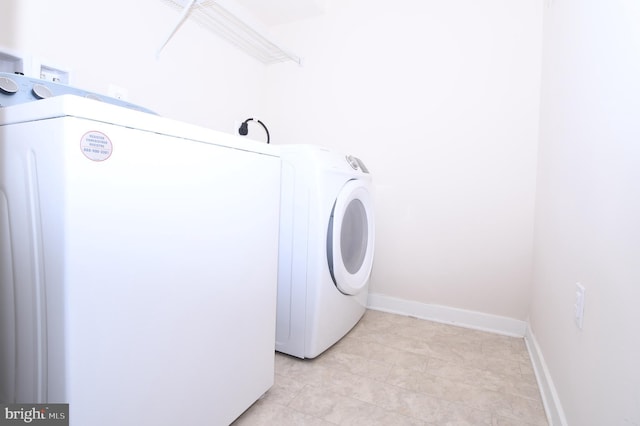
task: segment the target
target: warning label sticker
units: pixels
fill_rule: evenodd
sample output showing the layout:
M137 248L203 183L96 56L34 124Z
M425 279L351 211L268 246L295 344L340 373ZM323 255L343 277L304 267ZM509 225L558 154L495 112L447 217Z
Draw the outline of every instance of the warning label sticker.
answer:
M103 161L107 159L111 156L113 149L110 139L103 133L96 131L90 131L83 135L80 142L82 153L91 160L96 161Z

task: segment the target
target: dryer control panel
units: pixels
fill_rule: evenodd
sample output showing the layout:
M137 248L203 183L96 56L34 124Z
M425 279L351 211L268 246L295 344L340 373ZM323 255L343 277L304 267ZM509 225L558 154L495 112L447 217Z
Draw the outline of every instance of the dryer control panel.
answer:
M360 159L356 157L351 155L347 155L345 158L349 165L355 170L360 170L364 173L369 173L369 171L364 164Z
M101 95L58 83L29 77L19 74L0 72L0 108L61 95L70 94L108 103L148 113L155 114L154 112L145 108L114 98Z

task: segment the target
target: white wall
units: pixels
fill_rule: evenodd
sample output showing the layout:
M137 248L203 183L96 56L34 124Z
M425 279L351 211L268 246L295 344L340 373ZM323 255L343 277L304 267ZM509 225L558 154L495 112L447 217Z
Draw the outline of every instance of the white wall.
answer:
M640 77L640 3L634 0L553 0L545 11L538 191L537 199L534 286L530 324L543 354L568 424L586 426L640 425L640 311L637 304L640 299ZM583 329L578 329L573 320L575 282L580 282L587 289Z
M4 25L4 17L0 23L0 46L26 53L71 70L71 85L107 95L111 84L127 89L129 101L149 108L165 116L229 132L234 131L234 123L261 113L264 99L265 66L191 21L187 21L168 44L160 57L156 60L156 52L177 21L180 13L161 0L121 0L99 1L71 0L42 1L38 0L3 0L3 14L12 25Z
M14 0L9 1L5 0L2 3L2 13L0 13L0 43L5 47L13 46L16 43L18 22L17 13L18 3Z
M527 316L530 293L540 70L542 1L483 0L426 1L330 0L323 16L277 27L277 34L304 60L303 66L284 64L268 68L267 122L271 129L274 143L313 143L358 155L372 171L376 187L377 211L377 247L371 290L375 293L419 302L472 310L524 320Z

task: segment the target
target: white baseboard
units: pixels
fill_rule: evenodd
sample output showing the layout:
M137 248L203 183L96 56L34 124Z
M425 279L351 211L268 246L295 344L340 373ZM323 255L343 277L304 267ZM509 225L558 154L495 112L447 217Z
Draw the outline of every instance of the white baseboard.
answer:
M547 417L551 426L567 426L568 424L554 385L547 366L534 334L529 326L525 335L525 340L535 373L536 377L541 393Z
M426 304L418 302L395 298L379 294L369 294L368 303L368 309L376 310L408 316L479 330L516 337L524 337L528 327L525 321L478 312L437 305Z

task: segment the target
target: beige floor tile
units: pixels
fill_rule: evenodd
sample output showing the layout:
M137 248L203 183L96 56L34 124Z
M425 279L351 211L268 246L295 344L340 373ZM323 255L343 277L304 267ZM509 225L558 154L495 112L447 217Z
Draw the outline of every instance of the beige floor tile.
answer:
M461 400L464 404L475 408L481 410L493 413L497 413L503 415L511 415L512 411L512 402L513 396L506 394L478 387L468 386L461 396Z
M376 311L367 311L364 317L345 338L314 360L304 360L276 353L276 383L261 399L235 422L239 425L402 425L457 426L478 425L509 426L514 425L541 426L547 423L534 372L523 339L505 336Z
M491 425L492 417L491 413L462 404L452 402L418 393L413 393L403 401L403 405L395 410L407 416L423 420L428 425L449 425L470 426Z
M507 412L502 412L498 411L498 415L514 419L526 419L527 425L538 425L543 426L548 424L544 410L544 407L541 400L535 400L511 395L509 399L511 404L510 410Z
M411 323L401 326L397 327L393 332L401 336L423 341L431 341L438 333L438 329L434 327L425 327L418 323L417 322L422 320L413 319Z
M316 362L329 368L337 368L354 374L379 380L383 380L387 377L393 366L387 363L374 360L361 355L357 355L342 351L329 351Z
M524 376L518 379L487 375L486 387L493 386L492 389L498 391L540 401L541 399L540 391L535 378Z
M355 336L350 334L335 345L332 351L341 352L357 355L367 359L394 366L402 366L420 371L424 371L428 360L428 356L405 351L394 347L387 342L379 343L368 340L365 338Z
M528 358L527 360L520 362L520 367L521 375L524 377L530 378L530 380L535 382L536 381L535 372L532 364L531 362Z
M439 412L432 416L432 420L426 423L431 426L488 426L492 425L492 417L491 413L469 407L462 404L449 403L441 405Z
M304 383L301 382L292 378L276 374L275 377L275 383L271 388L262 398L264 401L285 406L291 402L301 391L304 387Z
M322 419L299 412L291 408L281 405L259 400L248 410L231 425L236 426L294 426L335 426L335 424Z
M501 415L495 415L493 419L493 426L530 426L547 425L546 419L543 423L536 423L535 419L533 423L528 420L530 419L522 418L518 419L500 416Z
M460 396L469 385L443 377L399 367L397 367L392 370L387 379L386 382L393 385L416 392L425 394L452 402L460 402Z
M286 368L276 368L276 374L283 376L305 385L310 385L319 388L334 389L340 393L346 393L343 389L348 389L352 384L363 378L363 376L353 374L327 365L316 360L312 362L305 360L298 360L293 358L289 361L293 363Z
M357 418L362 416L373 408L361 401L334 393L328 390L306 385L302 391L288 406L309 415L329 421L335 424L343 424Z
M387 410L405 415L412 416L401 409L405 406L405 401L414 397L416 392L386 383L365 378L361 378L352 385L351 394L353 397L363 401L383 408Z

